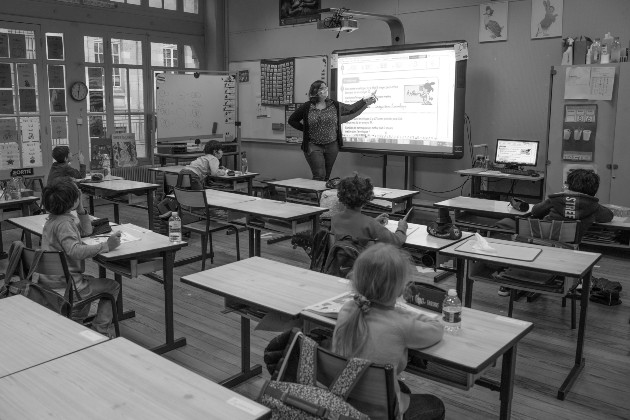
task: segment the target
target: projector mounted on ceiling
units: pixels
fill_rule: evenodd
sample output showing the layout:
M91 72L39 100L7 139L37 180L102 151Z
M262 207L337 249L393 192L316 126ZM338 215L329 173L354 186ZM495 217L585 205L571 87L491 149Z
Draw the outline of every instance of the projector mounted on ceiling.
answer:
M349 18L344 18L319 21L317 23L317 29L322 30L329 30L334 31L345 32L349 33L354 31L358 29L359 25L357 20Z

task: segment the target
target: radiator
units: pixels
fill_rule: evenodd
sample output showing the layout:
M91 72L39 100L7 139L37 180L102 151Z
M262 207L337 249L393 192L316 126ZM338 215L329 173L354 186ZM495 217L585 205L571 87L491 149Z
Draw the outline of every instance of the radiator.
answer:
M154 183L154 172L147 170L152 166L136 166L134 167L125 167L113 168L111 172L113 176L119 176L127 180L131 180L141 182Z

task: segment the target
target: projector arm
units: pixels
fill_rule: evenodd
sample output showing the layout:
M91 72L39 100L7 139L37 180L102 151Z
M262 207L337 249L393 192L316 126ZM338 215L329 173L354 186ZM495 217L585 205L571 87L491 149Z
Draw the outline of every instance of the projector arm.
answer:
M339 13L357 18L374 19L385 21L389 26L391 34L391 41L392 45L405 45L405 36L402 22L395 16L370 13L337 8L327 8L318 10L316 13Z

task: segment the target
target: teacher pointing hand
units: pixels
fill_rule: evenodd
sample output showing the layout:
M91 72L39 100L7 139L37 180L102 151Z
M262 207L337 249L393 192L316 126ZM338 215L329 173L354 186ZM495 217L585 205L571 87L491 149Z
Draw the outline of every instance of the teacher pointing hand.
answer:
M333 100L328 97L328 87L325 82L319 80L312 83L309 89L309 101L303 104L290 116L288 123L294 128L303 132L303 138L302 149L312 172L313 180L329 180L339 149L342 144L341 123L349 121L359 115L370 105L376 102L376 97L371 95L350 105Z

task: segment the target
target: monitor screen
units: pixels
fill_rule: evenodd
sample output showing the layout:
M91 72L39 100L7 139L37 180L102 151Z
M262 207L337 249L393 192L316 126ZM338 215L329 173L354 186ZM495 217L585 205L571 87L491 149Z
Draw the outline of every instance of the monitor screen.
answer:
M497 139L496 150L495 163L504 164L515 166L536 166L539 142L538 141L520 140Z
M464 113L466 61L455 57L460 41L367 48L351 50L333 51L330 87L332 98L347 104L351 104L371 94L377 96L377 101L356 118L342 124L343 151L358 152L376 152L445 158L462 158L464 149Z

